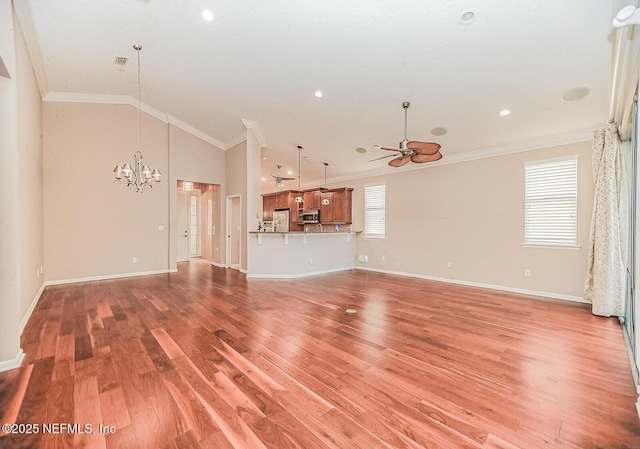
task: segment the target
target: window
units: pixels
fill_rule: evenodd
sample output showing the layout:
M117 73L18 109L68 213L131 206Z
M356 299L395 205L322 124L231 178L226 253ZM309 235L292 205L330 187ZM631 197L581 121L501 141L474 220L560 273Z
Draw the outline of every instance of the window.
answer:
M385 238L385 184L375 184L375 185L364 186L365 197L364 204L365 204L364 225L365 238Z
M576 246L577 239L577 156L574 157L525 163L525 244L548 246Z

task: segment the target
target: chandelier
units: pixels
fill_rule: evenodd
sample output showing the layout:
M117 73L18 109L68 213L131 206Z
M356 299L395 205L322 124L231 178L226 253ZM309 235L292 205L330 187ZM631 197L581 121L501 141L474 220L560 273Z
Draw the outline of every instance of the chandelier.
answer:
M137 76L137 92L138 96L137 101L137 150L134 155L134 168L128 163L121 165L117 165L114 170L115 176L114 182L120 182L135 188L135 192L142 193L144 187L151 187L155 184L160 182L161 172L157 169L150 169L148 165L143 164L143 157L140 148L141 133L140 129L140 50L143 48L139 45L132 46L137 52L138 69Z

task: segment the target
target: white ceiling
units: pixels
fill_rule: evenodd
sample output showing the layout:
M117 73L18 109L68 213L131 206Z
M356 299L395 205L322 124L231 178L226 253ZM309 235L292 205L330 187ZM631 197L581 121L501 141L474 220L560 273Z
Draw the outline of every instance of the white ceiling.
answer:
M255 120L265 145L263 175L275 174L278 163L297 174L297 143L315 163L302 162L302 183L308 186L323 181L323 162L329 162L329 179L395 171L383 161L367 161L388 154L373 145L394 146L404 137L402 101L409 100L409 139L442 143L443 162L455 155L527 141L579 134L607 123L612 20L620 5L620 0L241 0L58 0L16 0L25 17L33 20L24 26L33 56L41 59L48 92L136 96L136 57L132 44L142 44L142 101L230 146L245 132L241 118ZM577 102L562 102L561 97L568 89L587 86L591 93ZM460 16L469 9L477 15L472 24L460 24ZM131 58L124 70L112 63L116 55ZM216 15L212 23L206 23L199 14L206 7ZM438 138L429 132L436 127L446 127L449 133ZM512 111L508 117L497 115L503 107ZM354 151L357 146L368 150L364 155ZM288 181L287 188L297 188L297 181ZM319 88L325 97L313 96ZM271 178L264 188L273 189Z

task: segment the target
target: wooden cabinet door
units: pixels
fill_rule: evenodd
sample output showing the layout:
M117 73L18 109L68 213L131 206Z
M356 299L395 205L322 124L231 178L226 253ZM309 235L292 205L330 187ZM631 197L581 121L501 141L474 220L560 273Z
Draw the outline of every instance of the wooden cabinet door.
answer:
M304 192L304 210L319 210L321 201L320 196L321 196L320 191L316 190L317 191L312 191Z
M288 202L289 196L289 192L279 192L274 195L276 195L275 208L278 209L288 208L289 206Z
M273 218L273 212L275 208L276 204L276 194L271 194L269 195L263 195L263 221L271 221Z
M333 192L332 199L333 199L332 210L332 219L334 223L345 223L345 213L344 200L345 194L344 190L340 189Z
M320 221L324 224L333 222L333 192L321 192L320 195L321 205L320 203ZM329 201L329 205L322 204L325 199Z

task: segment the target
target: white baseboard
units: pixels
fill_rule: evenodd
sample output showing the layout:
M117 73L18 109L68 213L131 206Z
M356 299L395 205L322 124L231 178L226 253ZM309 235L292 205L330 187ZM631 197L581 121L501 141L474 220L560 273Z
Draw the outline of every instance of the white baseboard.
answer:
M31 316L47 284L43 282L41 286L36 294L30 306L21 321L19 331L19 333L21 336Z
M531 290L510 287L483 283L453 279L410 273L371 268L359 266L355 266L352 268L366 271L370 271L401 276L411 277L428 280L476 287L509 292L527 295L557 299L588 304L590 303L581 297L556 293Z
M310 272L303 273L297 274L247 274L247 279L294 279L331 273L343 271L349 271L353 269L353 267L342 267L333 269Z
M222 268L227 268L226 264L223 264L211 261L211 265Z
M14 359L0 361L0 372L2 372L14 369L19 368L23 360L25 355L21 348L19 349Z
M143 272L125 273L109 275L95 276L80 278L68 279L49 281L45 282L46 286L55 285L61 285L66 284L86 282L100 280L105 280L123 278L151 275L159 274L174 273L178 271L177 269L161 269L163 270L158 270Z

